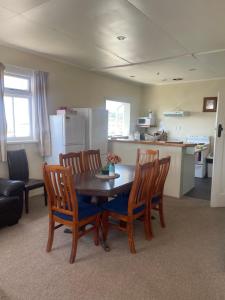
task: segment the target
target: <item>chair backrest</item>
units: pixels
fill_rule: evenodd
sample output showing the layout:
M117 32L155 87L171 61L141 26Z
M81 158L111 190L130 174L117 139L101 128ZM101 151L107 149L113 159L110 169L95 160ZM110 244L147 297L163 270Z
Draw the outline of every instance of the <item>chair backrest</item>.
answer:
M72 171L72 166L66 167L56 165L49 165L45 164L43 167L43 174L45 185L47 191L48 197L48 202L49 212L51 213L55 211L72 216L76 219L78 219L78 206L75 189L73 180Z
M73 175L82 173L83 171L84 173L84 167L83 163L82 152L70 152L72 153L64 154L61 153L59 156L60 165L66 167L71 166L72 168L72 173Z
M100 155L100 150L88 150L83 152L83 156L84 166L86 171L95 171L101 168L102 166Z
M159 158L159 150L147 149L139 149L138 147L137 152L137 156L136 163L140 163L141 164L154 161L154 160Z
M135 176L134 182L133 182L131 190L129 197L128 208L128 214L131 215L133 214L133 210L138 207L144 204L148 204L149 200L151 199L154 192L155 184L157 178L159 173L159 163L158 159L154 161L142 164L137 163L139 164L136 165Z
M156 195L161 195L163 194L164 186L169 169L170 165L171 157L169 156L167 157L161 158L159 161L159 174L156 181L154 193Z
M17 180L26 181L29 179L29 170L27 157L26 153L24 149L20 149L20 150L11 151L7 151L7 158L9 174L9 179L13 180Z

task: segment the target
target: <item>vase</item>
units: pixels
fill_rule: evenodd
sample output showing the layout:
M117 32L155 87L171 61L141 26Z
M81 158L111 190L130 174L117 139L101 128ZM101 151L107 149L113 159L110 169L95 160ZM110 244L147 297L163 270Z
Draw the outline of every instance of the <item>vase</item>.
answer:
M115 174L115 164L114 163L110 163L109 166L109 176L114 176Z

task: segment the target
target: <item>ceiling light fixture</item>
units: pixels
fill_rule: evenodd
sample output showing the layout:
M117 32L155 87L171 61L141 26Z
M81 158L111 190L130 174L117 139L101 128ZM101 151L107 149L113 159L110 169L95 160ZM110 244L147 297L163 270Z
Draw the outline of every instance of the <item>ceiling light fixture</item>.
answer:
M183 78L173 78L173 81L179 81L183 80Z
M117 36L117 39L121 41L126 39L126 37L124 36Z

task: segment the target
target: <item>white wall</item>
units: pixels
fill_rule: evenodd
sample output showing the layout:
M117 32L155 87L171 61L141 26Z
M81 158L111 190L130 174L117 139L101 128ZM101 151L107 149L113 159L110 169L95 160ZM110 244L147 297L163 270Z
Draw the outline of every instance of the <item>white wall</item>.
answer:
M178 137L182 138L188 135L207 135L213 137L214 133L216 113L202 113L203 105L203 98L210 96L217 96L218 92L225 86L225 79L221 80L212 80L190 83L181 83L172 85L156 86L145 86L143 89L143 97L142 114L145 114L149 111L155 111L157 116L157 123L163 122L171 138ZM162 112L176 110L178 109L185 110L190 112L190 116L182 118L170 117L164 117Z
M139 115L139 110L141 98L141 86L125 81L83 70L73 66L58 62L36 55L11 48L0 46L0 60L3 64L7 64L31 69L36 70L40 70L49 72L48 83L48 106L49 114L54 114L57 107L61 106L82 107L97 107L105 105L105 99L120 99L131 103L131 123L134 124L136 119ZM39 156L38 151L37 144L22 144L20 145L9 145L9 149L25 148L28 156L30 169L30 175L37 178L42 176L42 158ZM0 177L7 177L7 165L0 163Z

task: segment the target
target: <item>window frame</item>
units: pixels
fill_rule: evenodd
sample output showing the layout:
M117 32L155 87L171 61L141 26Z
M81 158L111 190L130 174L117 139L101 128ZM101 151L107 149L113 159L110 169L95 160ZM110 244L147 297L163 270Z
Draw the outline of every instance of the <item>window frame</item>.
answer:
M4 76L10 76L28 80L29 88L28 90L22 90L11 88L4 87L4 97L16 97L27 98L29 102L29 112L30 130L30 134L29 136L19 137L8 137L7 135L7 143L28 142L33 142L35 141L34 122L34 111L33 90L33 72L26 70L18 68L15 69L11 68L6 68L5 73L4 71ZM15 124L15 119L13 115L13 123ZM15 129L15 125L14 126Z
M131 122L131 103L128 101L124 99L114 99L106 98L105 101L105 107L107 107L107 101L115 102L119 103L124 104L124 105L126 109L126 105L129 109L130 110L126 113L125 114L124 123L125 121L124 127L126 127L126 132L124 135L124 131L122 135L117 134L111 135L109 135L109 130L108 132L108 136L109 138L114 137L124 137L129 135L130 134ZM126 120L127 119L129 120Z

